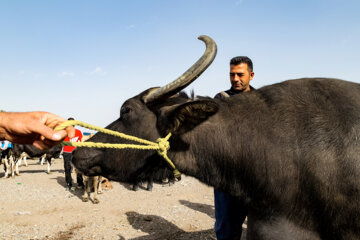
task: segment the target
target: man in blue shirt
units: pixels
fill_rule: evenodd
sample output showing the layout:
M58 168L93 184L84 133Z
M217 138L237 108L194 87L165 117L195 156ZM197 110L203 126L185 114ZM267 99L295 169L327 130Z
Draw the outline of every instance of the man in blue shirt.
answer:
M215 232L218 240L241 240L242 226L247 214L247 209L244 202L224 192L214 189L215 213ZM231 58L230 65L230 79L231 87L229 90L218 93L215 97L216 98L222 99L253 90L255 89L249 85L254 76L252 60L245 56Z

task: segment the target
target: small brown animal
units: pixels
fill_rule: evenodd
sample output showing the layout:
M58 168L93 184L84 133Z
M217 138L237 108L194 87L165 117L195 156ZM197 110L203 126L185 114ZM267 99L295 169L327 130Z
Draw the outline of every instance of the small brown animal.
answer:
M113 189L113 187L109 180L107 178L103 177L102 176L101 186L103 190L108 190Z

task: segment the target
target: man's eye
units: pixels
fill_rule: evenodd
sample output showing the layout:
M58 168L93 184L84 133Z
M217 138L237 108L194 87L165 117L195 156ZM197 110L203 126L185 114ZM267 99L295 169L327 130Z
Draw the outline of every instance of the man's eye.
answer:
M236 74L238 77L242 77L243 75L243 73L230 73L231 78L232 77L235 77Z

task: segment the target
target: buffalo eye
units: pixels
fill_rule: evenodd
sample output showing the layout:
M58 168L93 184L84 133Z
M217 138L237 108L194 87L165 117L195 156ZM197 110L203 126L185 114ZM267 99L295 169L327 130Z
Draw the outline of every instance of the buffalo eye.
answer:
M127 113L129 113L131 109L129 107L123 106L120 111L120 115L122 116Z

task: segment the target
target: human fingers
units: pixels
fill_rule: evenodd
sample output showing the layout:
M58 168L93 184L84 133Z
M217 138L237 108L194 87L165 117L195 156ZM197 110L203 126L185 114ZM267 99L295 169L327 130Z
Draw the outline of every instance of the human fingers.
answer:
M58 126L66 121L65 119L61 117L51 113L46 112L46 120L45 124L49 127L54 129ZM75 128L72 126L70 126L65 128L66 133L69 138L71 138L75 137Z
M36 123L31 126L31 130L36 133L39 134L47 139L51 140L52 141L60 141L66 137L67 136L67 132L65 130L55 131L51 128L40 123Z

